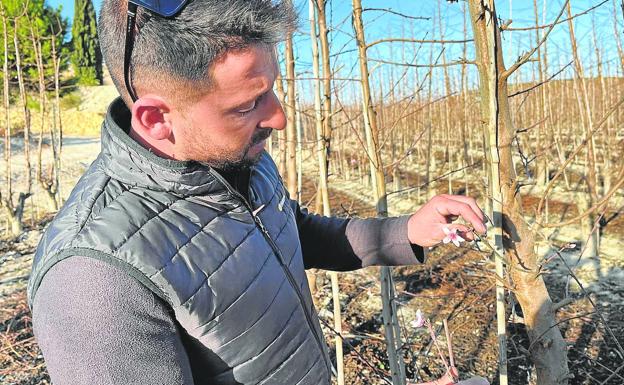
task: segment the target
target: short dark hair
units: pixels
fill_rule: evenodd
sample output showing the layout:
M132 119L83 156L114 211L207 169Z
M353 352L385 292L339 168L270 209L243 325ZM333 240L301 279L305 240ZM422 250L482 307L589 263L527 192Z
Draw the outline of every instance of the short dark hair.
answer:
M140 7L137 16L137 26L131 68L134 85L140 96L141 90L161 90L173 95L188 97L205 92L211 85L210 69L213 63L229 51L240 50L256 44L272 46L284 39L287 33L296 29L297 17L291 1L253 0L190 0L180 13L171 18L164 18ZM123 69L127 0L104 0L100 12L98 31L103 57L116 87L128 106L131 100L124 84Z

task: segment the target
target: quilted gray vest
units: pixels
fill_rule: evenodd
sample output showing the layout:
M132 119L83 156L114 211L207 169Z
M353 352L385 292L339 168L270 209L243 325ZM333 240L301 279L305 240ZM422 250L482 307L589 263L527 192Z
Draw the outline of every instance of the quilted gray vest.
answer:
M201 376L196 378L197 384L329 384L331 369L321 330L307 284L296 222L281 179L271 158L265 153L250 174L249 202L237 192L214 170L199 163L167 160L157 157L134 142L121 127L128 126L129 113L122 100L118 99L111 104L102 128L102 151L79 181L65 204L46 231L37 249L28 288L28 298L31 305L44 275L56 262L77 255L96 258L117 266L145 285L169 305L185 336L209 352L207 362L201 362Z

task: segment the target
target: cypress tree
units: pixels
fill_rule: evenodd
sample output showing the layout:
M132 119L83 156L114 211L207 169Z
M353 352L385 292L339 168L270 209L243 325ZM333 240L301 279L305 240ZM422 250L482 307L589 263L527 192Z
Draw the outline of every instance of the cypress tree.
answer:
M74 13L74 18L72 28L72 43L73 51L71 55L71 61L78 83L84 85L98 85L102 84L102 58L97 34L95 10L91 0L75 0Z

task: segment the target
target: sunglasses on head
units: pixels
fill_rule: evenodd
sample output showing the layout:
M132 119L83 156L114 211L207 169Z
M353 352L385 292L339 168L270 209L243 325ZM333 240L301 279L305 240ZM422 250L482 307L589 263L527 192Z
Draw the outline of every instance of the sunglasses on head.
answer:
M132 83L131 70L130 72L132 50L133 50L136 19L137 8L140 6L154 13L164 17L171 17L178 13L187 4L189 0L128 0L127 22L125 42L124 65L124 79L126 88L133 102L138 99Z

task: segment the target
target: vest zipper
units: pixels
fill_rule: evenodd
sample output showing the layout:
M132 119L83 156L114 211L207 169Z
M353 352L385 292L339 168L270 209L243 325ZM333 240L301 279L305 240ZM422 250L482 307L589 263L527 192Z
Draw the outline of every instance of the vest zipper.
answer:
M273 251L292 288L293 288L298 298L308 324L317 343L322 355L328 371L330 384L331 380L332 367L328 360L323 347L323 343L320 337L317 333L312 319L312 315L306 305L304 298L296 281L285 262L282 254L277 245L272 238L270 234L262 222L259 216L255 214L251 205L245 197L237 191L217 172L210 168L211 173L220 181L221 181L231 195L238 199L243 203L253 219L256 226L261 232L266 241Z
M318 345L327 367L328 373L331 373L331 366L327 360L325 350L322 345L323 343L318 335L312 319L312 316L309 311L299 287L296 282L284 260L281 252L258 216L254 216L254 220L260 229L263 235L275 253L279 262L291 285L295 291L299 299L299 301L302 307L307 320L307 322Z

